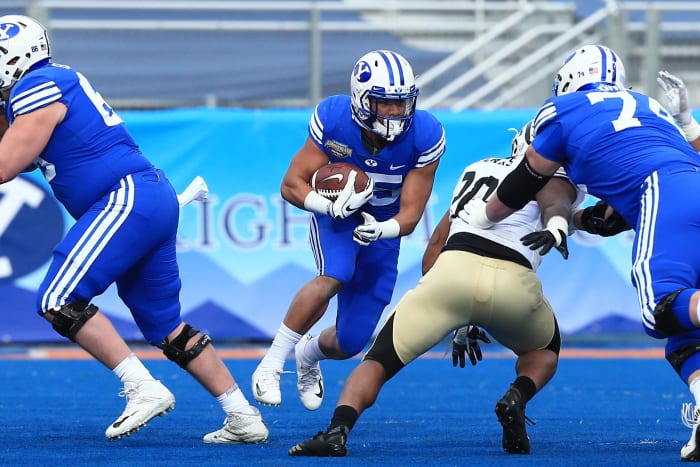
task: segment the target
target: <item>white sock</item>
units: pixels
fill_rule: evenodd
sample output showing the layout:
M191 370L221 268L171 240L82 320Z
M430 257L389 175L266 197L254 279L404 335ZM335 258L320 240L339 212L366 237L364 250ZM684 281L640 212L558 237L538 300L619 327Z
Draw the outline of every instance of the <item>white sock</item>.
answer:
M306 366L310 366L321 360L327 359L327 356L321 351L319 343L319 336L313 336L303 347L299 356L298 357L302 364Z
M700 377L695 377L697 378L693 379L689 385L690 392L693 394L695 400L695 404L696 406L700 406Z
M121 381L123 383L127 381L133 382L150 381L155 380L148 370L133 352L116 366L112 371Z
M288 355L303 336L293 331L283 324L281 324L277 332L269 349L259 365L259 366L272 367L282 370Z
M228 390L228 391L216 398L220 404L225 413L232 413L232 412L248 414L255 414L255 412L245 396L236 384Z

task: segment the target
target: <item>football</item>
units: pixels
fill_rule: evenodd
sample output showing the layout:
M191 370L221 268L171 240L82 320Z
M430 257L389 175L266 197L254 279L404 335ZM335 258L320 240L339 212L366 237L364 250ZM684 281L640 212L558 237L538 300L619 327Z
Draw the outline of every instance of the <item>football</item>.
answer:
M330 163L318 169L313 175L311 181L312 188L319 194L332 201L334 201L345 186L351 170L357 171L354 186L355 192L358 193L367 188L370 182L369 177L362 169L352 164L343 162L337 162L335 163Z

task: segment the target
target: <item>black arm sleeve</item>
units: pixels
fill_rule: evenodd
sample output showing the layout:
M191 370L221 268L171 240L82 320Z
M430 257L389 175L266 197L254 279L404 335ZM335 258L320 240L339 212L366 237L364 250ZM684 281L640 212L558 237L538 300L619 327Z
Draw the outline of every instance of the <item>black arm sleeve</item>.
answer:
M530 165L526 157L523 157L521 161L515 169L507 175L497 189L497 194L500 200L507 206L513 209L518 210L524 207L529 201L533 200L536 194L544 187L551 177L537 173Z

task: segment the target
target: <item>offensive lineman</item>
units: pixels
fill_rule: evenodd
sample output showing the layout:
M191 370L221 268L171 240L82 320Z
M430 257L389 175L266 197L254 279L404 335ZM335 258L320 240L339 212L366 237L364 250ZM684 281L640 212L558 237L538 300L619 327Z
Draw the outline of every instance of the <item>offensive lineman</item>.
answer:
M176 237L179 215L176 193L163 172L152 165L140 151L121 119L93 88L84 76L69 67L52 62L48 37L45 28L32 18L18 15L0 16L0 92L6 108L7 127L0 143L0 183L9 182L24 170L40 168L58 200L76 221L65 237L56 247L47 273L38 291L38 312L51 323L56 332L77 343L120 378L127 404L124 412L105 431L106 438L119 439L137 431L150 420L173 409L175 401L173 394L159 381L155 379L118 334L110 321L91 301L115 282L119 293L148 342L161 348L166 356L187 371L216 398L227 415L224 427L205 436L203 441L215 443L255 443L265 441L269 433L258 410L250 405L214 349L210 338L181 320L179 294L181 285L176 257Z

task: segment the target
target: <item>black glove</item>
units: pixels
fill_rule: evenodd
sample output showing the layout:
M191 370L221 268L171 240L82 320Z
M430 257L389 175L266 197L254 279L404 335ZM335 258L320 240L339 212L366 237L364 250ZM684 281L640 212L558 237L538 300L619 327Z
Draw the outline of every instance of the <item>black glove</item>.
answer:
M560 252L564 259L568 259L569 253L567 243L567 234L561 230L558 230L560 241L558 240L553 232L549 230L543 230L530 233L524 236L520 239L524 246L529 246L531 250L540 250L539 254L543 256L546 254L554 247Z
M613 211L606 219L605 214L608 207L607 203L601 200L594 205L583 209L580 219L581 224L584 230L589 233L606 237L613 236L631 228L618 212Z
M473 325L468 325L454 331L452 346L452 359L453 367L456 367L458 361L461 368L465 368L465 354L468 354L470 360L472 365L476 365L478 361L482 361L482 352L478 341L480 340L485 343L492 343L484 330L477 326Z

